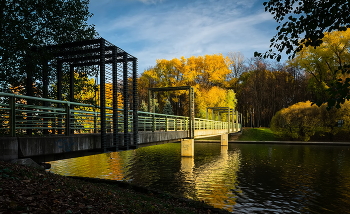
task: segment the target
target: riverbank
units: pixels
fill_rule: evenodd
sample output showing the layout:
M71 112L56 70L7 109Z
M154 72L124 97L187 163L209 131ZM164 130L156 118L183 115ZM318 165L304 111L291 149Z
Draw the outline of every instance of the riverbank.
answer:
M228 213L227 211L214 208L204 203L175 197L171 195L140 187L136 187L126 183L115 181L106 181L98 179L82 178L75 178L58 175L39 169L31 167L0 161L0 214L15 213L127 213L181 213L185 214L194 213Z

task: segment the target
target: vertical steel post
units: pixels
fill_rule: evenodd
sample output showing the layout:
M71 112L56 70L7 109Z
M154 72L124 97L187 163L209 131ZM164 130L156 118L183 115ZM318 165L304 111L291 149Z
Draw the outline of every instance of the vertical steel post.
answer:
M72 65L70 65L69 84L69 101L74 102L74 66ZM74 133L74 129L69 129L69 130L73 135ZM74 109L74 105L70 105L70 109ZM74 117L75 116L70 114L69 117L70 115L69 121L71 121L71 119L72 115ZM73 119L75 118L72 118L72 120ZM70 122L69 123L70 125Z
M69 101L74 102L74 66L72 65L70 65L69 81Z
M148 90L148 112L151 112L152 105L151 104L151 90Z
M168 119L168 116L165 116L165 132L169 131L168 130L169 126L168 121L169 123Z
M71 128L71 118L70 103L67 102L65 109L66 110L65 121L65 135L68 136L70 135L71 130L70 126Z
M9 114L10 118L9 119L10 131L10 135L11 137L15 137L16 135L16 121L15 104L15 97L9 97L9 108L10 106Z
M228 124L228 135L230 132L230 109L228 106L228 116L227 114L228 120L227 118Z
M235 120L234 121L235 116L234 109L232 109L232 132L235 132L235 122L234 124Z
M177 125L178 121L178 119L176 116L174 123L174 131L177 131L178 129L178 123Z
M239 131L242 131L242 127L243 115L241 113L240 116L241 120L240 118L240 124Z
M113 125L113 129L112 133L113 137L113 144L115 147L116 152L119 148L118 135L119 130L118 132L118 86L117 67L117 47L114 47L112 51L112 69L113 89L113 98L112 102L113 106L113 120L112 118Z
M152 116L152 131L153 133L156 129L155 116L154 112L155 114L155 104L154 91L151 91L151 102L150 100L151 104L151 112L153 113Z
M95 133L99 132L97 130L97 113L95 110L94 115L94 133Z
M138 136L139 138L138 131L138 111L137 113L138 107L138 98L137 94L138 92L137 73L137 60L135 57L133 60L133 137L134 145L137 146L139 141Z
M100 108L101 136L101 149L105 152L107 151L107 147L106 143L107 139L106 132L106 102L105 95L106 97L105 82L105 41L104 39L100 39Z
M127 54L125 51L123 54L123 90L124 104L123 109L124 107L124 144L126 144L126 149L129 149L130 142L129 129L129 115L129 105L128 80L128 67Z
M237 117L236 122L236 129L238 133L239 127L239 114L237 110L236 112L236 119Z
M59 60L57 63L57 100L62 100L62 62ZM56 127L58 127L57 132L58 134L62 134L62 130L61 128L62 122L62 118L59 117L61 116L57 116L57 122ZM58 104L58 108L61 108L62 106L62 104Z
M189 110L189 121L190 119L189 126L189 138L192 139L194 138L194 92L193 87L190 87L189 92L190 109Z
M59 61L57 63L57 100L62 100L62 63L63 62Z
M47 60L43 60L43 75L42 79L43 83L43 96L44 98L48 98L48 62ZM49 133L49 129L48 131L49 123L50 119L48 119L48 115L44 115L43 121L43 125L46 129L43 130L44 135L50 134ZM44 101L42 105L46 107L49 106L49 102Z

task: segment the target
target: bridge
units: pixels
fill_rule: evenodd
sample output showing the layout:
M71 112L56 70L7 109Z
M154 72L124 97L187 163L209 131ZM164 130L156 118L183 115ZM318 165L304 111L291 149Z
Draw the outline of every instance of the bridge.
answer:
M103 151L135 148L148 143L178 141L182 139L190 139L230 133L240 131L241 114L227 107L208 108L206 112L220 115L225 114L226 121L194 118L193 88L186 86L180 89L190 90L189 97L191 107L188 116L167 115L150 112L138 111L137 74L137 59L118 47L101 38L90 40L33 48L31 54L42 57L37 60L27 60L25 68L26 76L25 94L9 90L0 93L0 157L4 160L42 155L64 153L99 149ZM90 71L89 75L95 74L95 91L91 92L77 91L77 84L80 76L88 76L86 71ZM80 95L85 94L91 94L88 98ZM153 91L161 91L166 89L154 89Z
M191 122L190 117L138 111L135 115L131 109L126 115L122 114L118 115L118 121L113 121L112 109L107 108L106 119L106 139L101 138L101 108L90 104L86 104L27 96L7 93L0 93L0 99L9 103L0 103L0 143L3 159L14 159L13 156L25 157L85 150L92 150L96 149L107 150L114 150L134 148L144 144L167 141L168 142L191 138L189 133L194 132L193 138L202 138L241 131L240 118L239 113L229 109L231 113L230 121L220 121L198 118L194 118L193 127L190 127ZM116 122L117 127L113 127L113 122ZM117 110L124 113L123 108ZM119 132L113 133L115 129ZM48 102L51 106L46 106ZM133 118L136 114L138 118Z

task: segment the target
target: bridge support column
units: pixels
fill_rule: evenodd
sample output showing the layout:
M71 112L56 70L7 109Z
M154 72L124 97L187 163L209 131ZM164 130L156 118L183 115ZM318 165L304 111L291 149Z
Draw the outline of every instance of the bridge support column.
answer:
M228 134L222 134L221 137L221 146L228 146Z
M194 156L194 139L182 139L181 142L181 156L192 157Z

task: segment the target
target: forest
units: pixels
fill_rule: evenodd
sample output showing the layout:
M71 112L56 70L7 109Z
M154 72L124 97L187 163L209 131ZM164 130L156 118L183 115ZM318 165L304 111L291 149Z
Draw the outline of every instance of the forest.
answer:
M307 102L310 106L316 102L325 102L330 99L327 91L330 86L341 79L345 81L350 75L346 73L338 72L338 67L350 63L350 30L346 31L334 31L330 33L325 33L322 44L316 48L309 46L296 53L295 57L282 63L258 57L246 58L239 52L231 52L226 55L220 54L174 58L170 60L162 59L157 60L155 66L146 69L139 77L139 84L140 108L144 109L147 104L148 88L184 86L193 86L195 90L195 109L196 117L205 117L206 107L228 107L236 109L243 114L243 126L256 127L270 127L273 116L281 110L300 102ZM176 92L158 93L154 99L157 101L157 112L162 113L164 107L171 104L174 114L185 115L188 110L188 99L185 92Z

